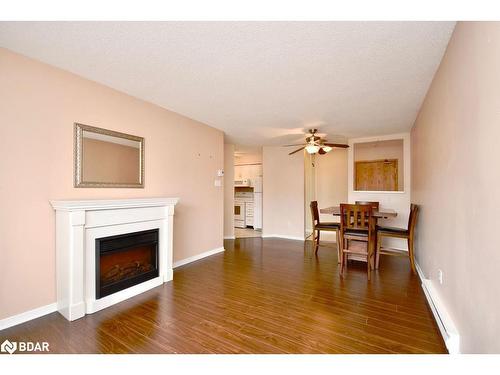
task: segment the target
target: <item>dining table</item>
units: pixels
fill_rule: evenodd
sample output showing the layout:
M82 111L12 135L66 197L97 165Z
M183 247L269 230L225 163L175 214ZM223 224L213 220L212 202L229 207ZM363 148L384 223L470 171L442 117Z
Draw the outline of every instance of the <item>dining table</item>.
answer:
M380 209L372 211L372 216L377 219L383 218L384 219L388 219L397 217L397 213L395 210L391 209L384 208L380 208ZM340 206L330 206L332 207L328 207L320 209L320 213L323 214L330 214L336 216L340 216Z
M397 213L395 210L386 208L380 208L377 210L372 210L372 216L375 221L375 227L376 227L378 219L389 219L397 217ZM340 216L340 206L333 206L329 207L323 208L319 210L321 214L330 214L334 216ZM372 245L376 252L376 245L377 241L376 236L376 230L374 238L373 236L373 241ZM352 259L359 260L364 260L353 256ZM348 258L351 259L351 257Z

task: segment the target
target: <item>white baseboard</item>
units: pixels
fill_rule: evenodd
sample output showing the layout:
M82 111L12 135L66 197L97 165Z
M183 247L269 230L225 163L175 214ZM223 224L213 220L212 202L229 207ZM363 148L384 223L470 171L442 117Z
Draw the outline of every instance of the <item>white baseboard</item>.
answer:
M224 236L223 239L234 240L236 238L233 234L233 236Z
M173 268L175 269L176 268L187 264L204 258L221 252L225 251L224 247L220 247L215 249L214 249L198 254L194 256L190 257L177 261L173 263Z
M23 323L43 316L57 311L57 303L54 303L37 308L0 320L0 331Z
M303 241L305 240L304 237L293 236L274 234L264 234L263 233L262 238L278 238L294 240Z
M422 283L422 287L439 329L449 353L452 354L460 354L460 335L446 309L442 301L435 290L432 282L430 279L426 279L424 274L418 263L415 263L416 269Z

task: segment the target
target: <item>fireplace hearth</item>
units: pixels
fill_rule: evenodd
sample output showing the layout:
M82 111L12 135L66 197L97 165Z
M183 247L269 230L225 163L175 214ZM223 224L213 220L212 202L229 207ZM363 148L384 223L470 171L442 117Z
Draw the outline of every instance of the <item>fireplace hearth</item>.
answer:
M112 236L95 239L96 261L96 300L101 298L146 281L159 276L159 256L158 252L159 246L159 233L158 229L149 230Z

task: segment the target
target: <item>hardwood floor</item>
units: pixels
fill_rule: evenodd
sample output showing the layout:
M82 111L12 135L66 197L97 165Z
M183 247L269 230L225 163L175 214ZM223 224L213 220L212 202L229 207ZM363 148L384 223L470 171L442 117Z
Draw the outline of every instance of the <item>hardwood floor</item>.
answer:
M262 237L262 231L260 230L255 230L251 228L236 228L235 226L234 230L234 234L237 239L241 238Z
M225 241L226 252L175 269L174 281L114 306L70 323L57 313L52 314L0 332L0 343L6 338L21 341L49 341L51 353L446 353L445 347L421 289L418 277L412 274L407 259L396 257L381 257L380 269L372 274L372 280L368 283L364 264L350 264L343 280L338 275L336 249L322 247L315 257L309 242L276 239L247 238Z

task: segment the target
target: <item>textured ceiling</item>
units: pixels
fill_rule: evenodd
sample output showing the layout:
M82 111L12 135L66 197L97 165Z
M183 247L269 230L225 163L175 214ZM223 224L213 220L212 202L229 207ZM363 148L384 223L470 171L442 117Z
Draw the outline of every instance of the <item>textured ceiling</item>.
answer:
M0 46L70 71L205 123L224 131L229 142L251 145L274 145L298 141L305 128L317 127L332 140L334 133L346 137L386 134L410 129L433 76L440 62L454 26L453 22L18 22L0 22Z

